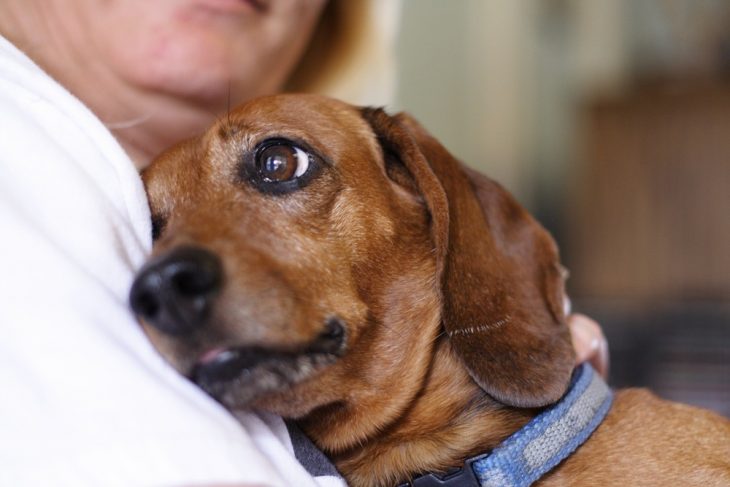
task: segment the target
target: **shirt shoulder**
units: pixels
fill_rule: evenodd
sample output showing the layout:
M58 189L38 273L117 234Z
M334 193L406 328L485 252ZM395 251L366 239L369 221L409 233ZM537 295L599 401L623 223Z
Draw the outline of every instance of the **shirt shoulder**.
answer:
M142 184L136 170L113 136L91 112L4 39L0 38L0 268L3 274L0 284L0 326L4 335L0 343L0 432L0 485L187 485L217 482L252 482L267 485L314 485L312 477L283 472L278 459L262 453L247 430L217 404L166 365L149 344L127 306L127 295L134 273L148 253L151 244L149 217ZM264 429L256 433L264 438L273 434Z

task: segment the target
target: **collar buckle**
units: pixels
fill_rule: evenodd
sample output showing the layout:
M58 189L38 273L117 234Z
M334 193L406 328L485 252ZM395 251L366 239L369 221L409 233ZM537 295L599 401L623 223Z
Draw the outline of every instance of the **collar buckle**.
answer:
M467 459L463 467L455 468L443 474L427 473L414 478L409 482L402 483L397 487L480 487L481 485L473 469L473 463L484 458L489 455L483 454Z

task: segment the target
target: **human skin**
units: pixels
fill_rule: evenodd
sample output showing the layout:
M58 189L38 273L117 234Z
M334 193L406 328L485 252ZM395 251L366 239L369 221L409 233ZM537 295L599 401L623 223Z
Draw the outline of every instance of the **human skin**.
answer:
M568 323L574 348L576 352L576 363L580 363L588 361L605 379L608 376L609 368L609 363L608 344L600 326L597 322L584 315L575 313L569 316Z
M0 32L87 105L113 132L138 168L143 168L163 149L203 130L231 106L250 98L279 91L300 59L314 30L326 0L119 0L5 0L0 3Z

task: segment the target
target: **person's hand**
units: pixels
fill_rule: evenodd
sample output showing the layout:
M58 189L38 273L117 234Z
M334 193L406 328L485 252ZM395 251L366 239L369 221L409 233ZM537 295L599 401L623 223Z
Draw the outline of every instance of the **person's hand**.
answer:
M577 314L571 314L568 318L568 324L570 329L572 340L576 353L576 363L581 363L587 361L605 378L608 376L609 364L608 344L599 324L585 315Z

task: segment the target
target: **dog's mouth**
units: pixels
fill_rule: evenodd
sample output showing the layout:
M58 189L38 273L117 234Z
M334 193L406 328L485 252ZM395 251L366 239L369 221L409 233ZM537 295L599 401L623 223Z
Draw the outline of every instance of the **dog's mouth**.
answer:
M339 319L329 319L324 330L313 342L304 347L294 348L273 348L253 346L214 348L203 353L195 363L189 375L190 379L225 406L231 408L242 408L266 393L282 391L311 377L324 368L334 363L345 351L345 328Z

